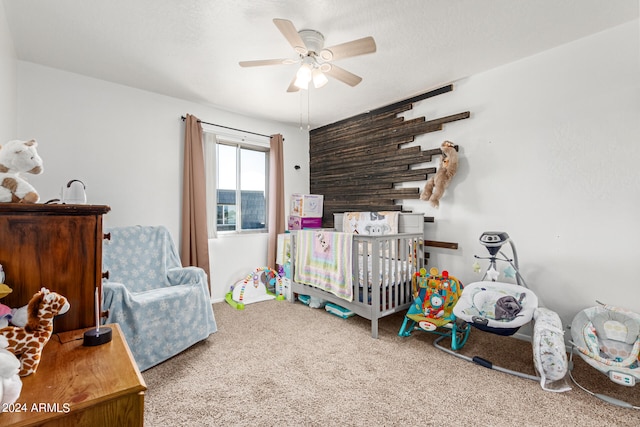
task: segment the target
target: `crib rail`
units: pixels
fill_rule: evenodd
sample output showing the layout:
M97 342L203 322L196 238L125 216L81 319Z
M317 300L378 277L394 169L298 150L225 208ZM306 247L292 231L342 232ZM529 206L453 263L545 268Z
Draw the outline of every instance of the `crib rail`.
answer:
M295 282L295 232L291 238L292 269L292 293L313 296L346 308L371 321L372 337L377 338L378 332L378 319L393 313L407 309L412 301L412 292L411 283L412 275L422 267L422 233L407 233L377 236L354 235L352 255L353 300L349 302L321 289Z
M412 275L415 271L416 261L413 256L412 249L417 246L418 239L409 233L402 235L374 236L354 236L353 270L354 277L360 279L354 283L354 299L364 303L373 309L379 307L381 313L395 309L399 306L411 303L412 299L411 282ZM372 268L364 268L370 264Z

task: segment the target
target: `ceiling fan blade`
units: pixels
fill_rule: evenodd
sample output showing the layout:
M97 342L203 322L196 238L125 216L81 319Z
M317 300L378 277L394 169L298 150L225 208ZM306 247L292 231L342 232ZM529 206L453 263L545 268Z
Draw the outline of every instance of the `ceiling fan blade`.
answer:
M292 64L298 62L297 60L285 59L266 59L264 60L240 61L239 64L242 67L265 66L270 65L287 65Z
M369 36L360 39L329 47L322 50L321 49L320 56L323 60L328 61L361 55L376 52L376 45L373 37Z
M344 69L332 64L323 64L323 71L331 77L341 81L353 87L360 83L362 80L362 78Z
M284 19L280 19L276 18L272 20L274 23L296 52L303 55L307 53L307 48L295 27L291 21Z
M301 89L294 84L296 80L296 76L295 75L293 79L292 79L290 84L288 88L287 87L287 92L291 93L292 92L297 92Z

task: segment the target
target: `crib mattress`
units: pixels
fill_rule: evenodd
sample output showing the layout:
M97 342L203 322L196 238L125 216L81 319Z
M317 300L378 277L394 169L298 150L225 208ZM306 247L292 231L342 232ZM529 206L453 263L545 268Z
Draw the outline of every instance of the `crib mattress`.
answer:
M389 258L381 257L379 259L380 271L376 282L374 284L373 265L373 256L367 256L367 283L369 287L383 285L387 286L405 282L405 278L408 278L412 272L412 268L413 264L405 260L389 260ZM364 267L359 263L359 283L361 288L365 282Z

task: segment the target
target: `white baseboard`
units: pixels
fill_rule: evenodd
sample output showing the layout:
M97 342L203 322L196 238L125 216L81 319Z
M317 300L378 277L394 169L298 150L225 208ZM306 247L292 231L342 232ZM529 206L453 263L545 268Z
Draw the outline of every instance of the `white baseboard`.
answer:
M532 342L532 336L527 334L519 333L521 332L516 332L516 333L511 336L513 337L524 341L531 342Z

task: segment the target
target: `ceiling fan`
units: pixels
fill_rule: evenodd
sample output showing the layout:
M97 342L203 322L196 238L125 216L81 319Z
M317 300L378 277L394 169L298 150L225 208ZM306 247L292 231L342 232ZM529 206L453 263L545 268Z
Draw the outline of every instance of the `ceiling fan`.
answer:
M308 89L308 85L312 80L315 88L320 88L328 82L327 76L337 79L353 87L361 82L362 78L330 62L336 60L376 52L376 45L374 40L371 36L324 48L324 36L316 30L306 29L298 31L290 20L275 18L273 22L290 44L298 55L297 59L273 59L246 61L239 62L240 67L247 67L273 65L287 65L300 63L301 65L286 91L293 92L303 89Z

